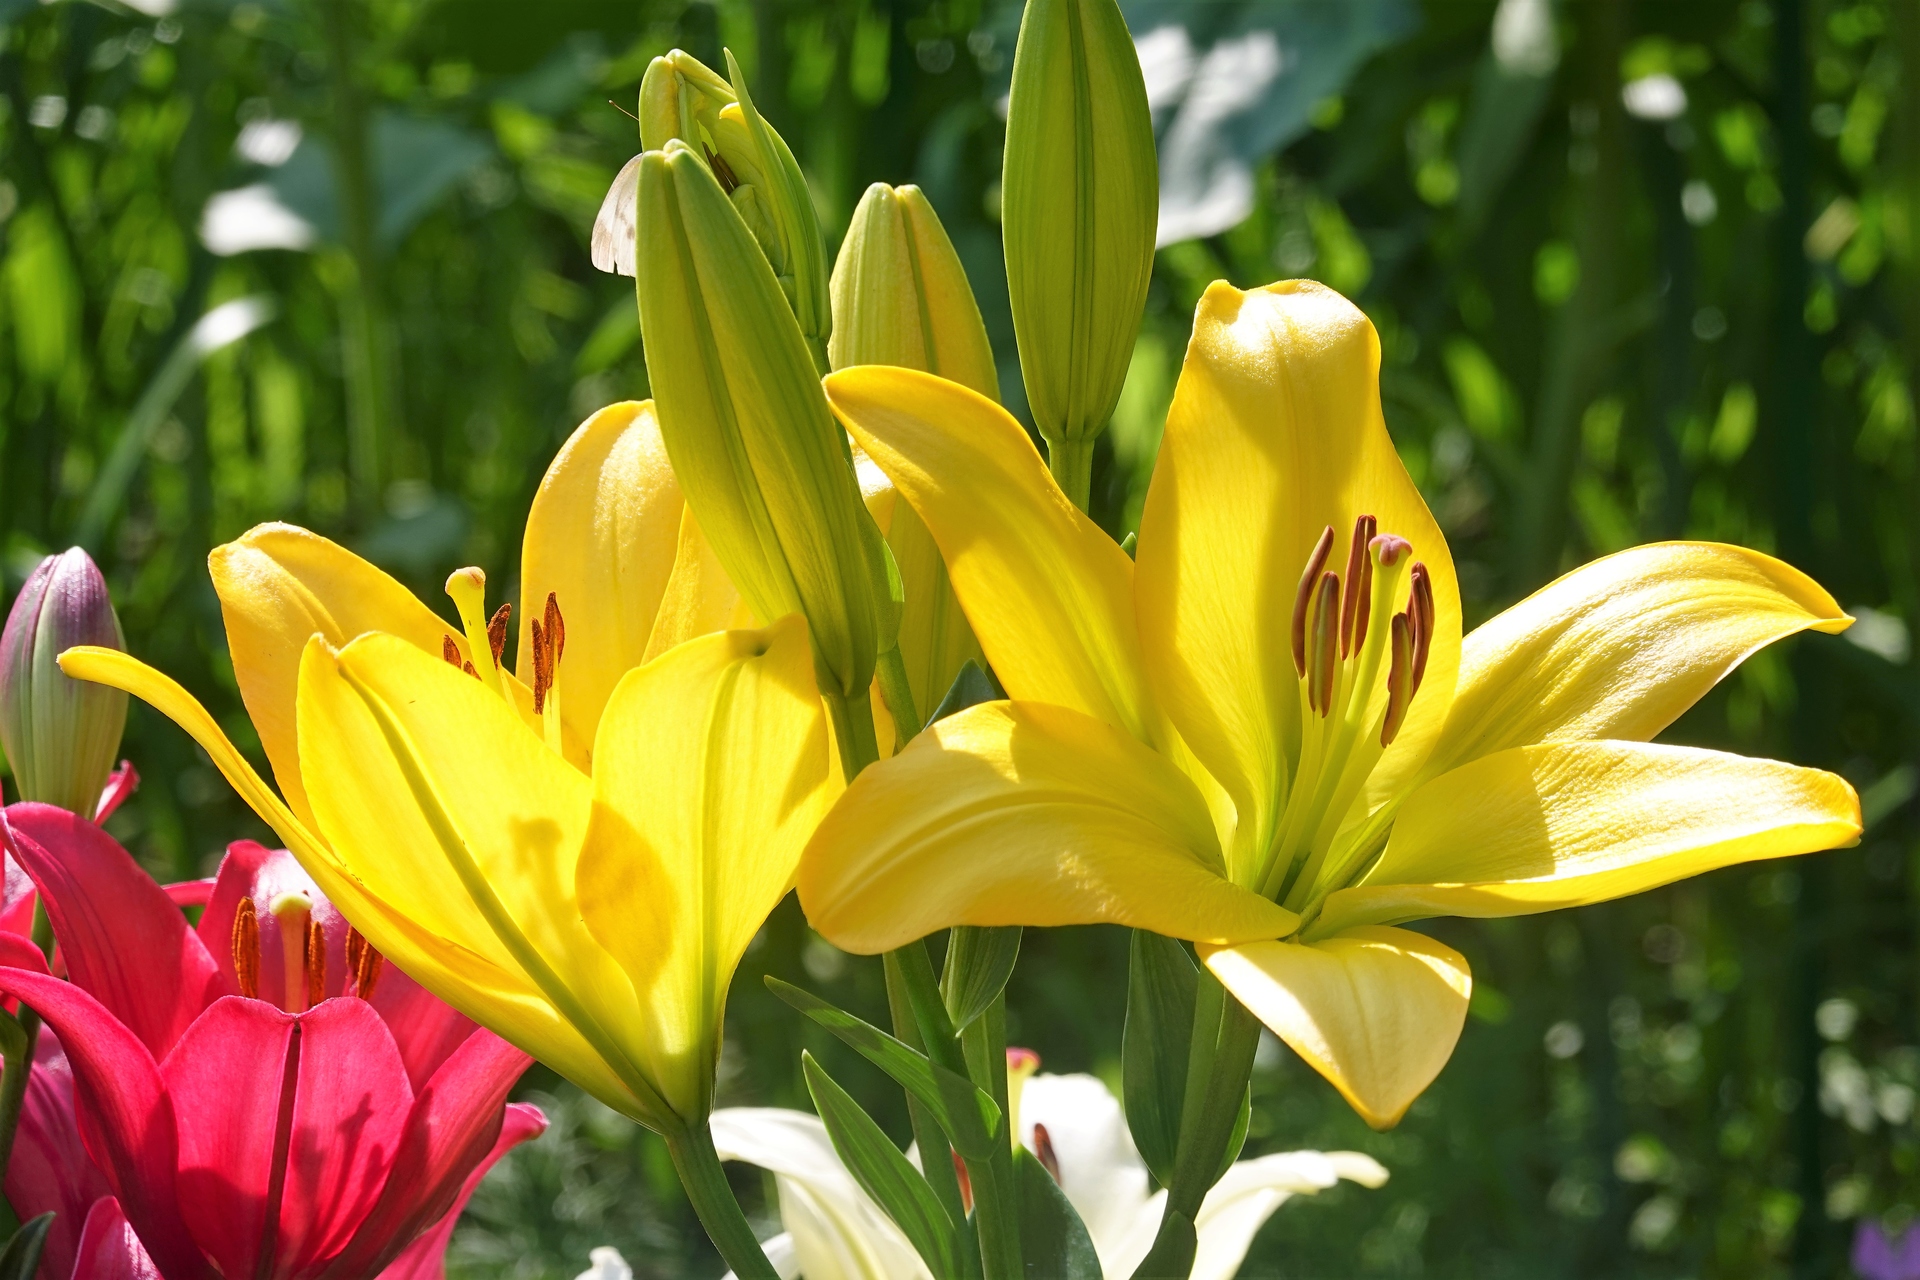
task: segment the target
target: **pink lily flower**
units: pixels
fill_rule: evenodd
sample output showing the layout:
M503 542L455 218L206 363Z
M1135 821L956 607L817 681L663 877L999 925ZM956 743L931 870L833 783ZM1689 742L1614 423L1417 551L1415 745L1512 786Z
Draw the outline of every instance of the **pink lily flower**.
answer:
M505 1101L531 1058L437 1000L389 965L356 934L288 854L245 841L232 845L214 881L162 889L96 824L51 806L18 803L0 813L0 838L45 900L69 982L51 976L32 943L0 928L0 991L33 1007L53 1032L33 1075L5 1191L24 1217L52 1208L60 1213L43 1258L42 1275L277 1280L438 1280L451 1228L473 1187L502 1153L546 1128L538 1109ZM181 903L205 902L198 927L187 924Z

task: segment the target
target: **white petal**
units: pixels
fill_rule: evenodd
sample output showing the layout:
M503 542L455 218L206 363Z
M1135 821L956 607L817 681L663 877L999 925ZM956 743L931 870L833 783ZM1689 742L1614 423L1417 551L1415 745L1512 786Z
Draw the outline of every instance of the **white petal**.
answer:
M1111 1259L1140 1216L1148 1198L1146 1169L1134 1146L1119 1102L1100 1079L1086 1074L1057 1075L1039 1074L1028 1080L1021 1095L1019 1114L1022 1143L1034 1149L1034 1124L1044 1124L1059 1165L1060 1185L1087 1227L1105 1267L1112 1269Z
M603 201L591 232L590 251L593 264L600 271L632 277L636 275L637 187L641 157L637 154L619 171Z
M1237 1272L1255 1235L1273 1211L1295 1194L1311 1194L1333 1185L1343 1176L1373 1187L1386 1180L1386 1170L1368 1156L1349 1152L1326 1154L1314 1150L1276 1153L1235 1164L1206 1196L1196 1220L1198 1242L1192 1280L1230 1280Z

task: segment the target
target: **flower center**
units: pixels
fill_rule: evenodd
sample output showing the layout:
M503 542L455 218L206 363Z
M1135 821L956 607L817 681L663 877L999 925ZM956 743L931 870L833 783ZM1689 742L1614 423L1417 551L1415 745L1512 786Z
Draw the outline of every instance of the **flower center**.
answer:
M449 576L445 589L456 605L473 660L464 659L452 634L443 637L443 657L497 692L512 705L502 661L512 606L503 602L490 618L485 614L485 573L477 567L466 567ZM535 713L542 717L544 740L555 753L563 752L559 694L559 664L564 651L565 626L555 593L549 592L542 617L531 623L531 662L533 670L533 704Z
M1316 886L1354 869L1352 841L1336 842L1340 824L1379 759L1400 731L1426 669L1434 622L1431 580L1424 563L1411 560L1412 544L1393 533L1379 533L1376 517L1362 514L1355 522L1343 575L1328 568L1335 530L1327 525L1310 555L1296 593L1290 632L1292 657L1299 683L1301 735L1294 776L1277 829L1261 866L1260 887L1266 895L1298 911L1315 893ZM1395 612L1403 580L1407 583L1405 607Z

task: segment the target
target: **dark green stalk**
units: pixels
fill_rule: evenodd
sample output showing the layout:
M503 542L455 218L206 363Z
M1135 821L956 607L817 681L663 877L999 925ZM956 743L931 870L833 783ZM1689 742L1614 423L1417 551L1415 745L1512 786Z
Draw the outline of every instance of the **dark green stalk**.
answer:
M703 1121L663 1135L679 1178L706 1232L739 1280L778 1280L778 1273L767 1259L727 1181L707 1124Z

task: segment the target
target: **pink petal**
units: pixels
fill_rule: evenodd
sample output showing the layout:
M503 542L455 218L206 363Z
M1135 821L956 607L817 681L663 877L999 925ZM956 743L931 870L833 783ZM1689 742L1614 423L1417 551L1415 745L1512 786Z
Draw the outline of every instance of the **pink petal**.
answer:
M241 898L253 898L259 929L260 960L258 998L283 1009L289 1008L284 942L279 921L269 909L276 898L289 893L305 894L312 904L311 917L320 923L326 942L325 992L328 997L346 994L348 976L345 958L347 923L287 850L270 850L252 840L232 843L215 879L213 891L197 928L201 941L222 975L223 991L233 995L239 992L232 952L233 922ZM304 1006L304 974L295 974L295 984Z
M39 947L34 944L29 936L17 934L0 932L0 967L22 968L45 974L49 972L46 959Z
M420 1236L390 1265L378 1274L377 1280L445 1280L444 1256L457 1223L474 1191L497 1160L509 1149L544 1132L548 1123L539 1109L527 1104L514 1104L507 1107L499 1135L492 1148L467 1177L451 1207L430 1229Z
M447 1214L460 1196L462 1186L495 1148L503 1127L503 1105L515 1082L531 1063L531 1058L490 1031L476 1030L435 1074L416 1099L386 1190L351 1245L328 1269L328 1277L357 1277L375 1273L430 1224Z
M95 1202L87 1213L81 1233L77 1259L71 1272L72 1280L164 1280L161 1273L128 1223L117 1202L110 1195ZM51 1265L44 1253L41 1272L57 1276L65 1274Z
M0 882L0 930L23 937L30 936L36 899L33 882L16 860L10 855L4 855L4 875Z
M122 760L116 770L110 775L97 802L92 821L97 825L104 825L113 814L137 789L140 784L140 776L129 760Z
M90 1205L111 1193L104 1176L95 1168L82 1143L75 1116L73 1076L55 1033L43 1026L36 1045L35 1065L28 1082L11 1159L5 1171L5 1196L23 1222L50 1210L56 1214L45 1243L42 1265L46 1274L62 1277L72 1271L82 1223Z
M230 997L219 1000L188 1031L161 1069L181 1118L181 1195L193 1233L227 1276L297 1277L346 1246L382 1192L414 1100L393 1038L370 1006L352 997L327 1001L303 1015L288 1015L259 1000Z
M215 881L210 878L168 883L161 886L175 906L183 909L206 906L211 896Z
M51 805L23 803L8 807L0 817L0 835L42 892L71 981L100 1001L143 1042L155 1059L164 1057L187 1026L220 991L213 963L170 898L118 843L93 823Z
M58 1035L73 1074L76 1117L84 1146L146 1245L171 1280L188 1280L210 1274L183 1220L176 1193L175 1168L177 1149L173 1109L156 1066L143 1044L100 1003L76 985L24 969L0 968L0 989L27 1002Z
M477 1029L476 1024L422 988L390 962L382 963L371 1002L392 1031L414 1088L419 1091Z

